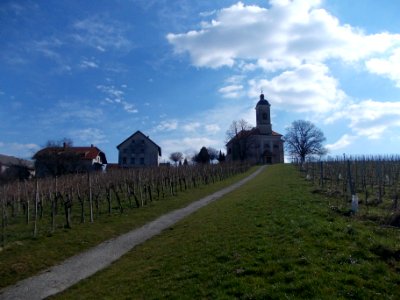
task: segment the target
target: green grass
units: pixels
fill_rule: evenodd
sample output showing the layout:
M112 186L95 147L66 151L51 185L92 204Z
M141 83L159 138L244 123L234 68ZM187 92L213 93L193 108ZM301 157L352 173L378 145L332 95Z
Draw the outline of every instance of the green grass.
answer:
M246 299L318 298L329 299L347 298L360 299L400 299L400 266L398 254L400 249L400 237L398 228L381 227L372 222L344 216L330 210L323 195L311 193L312 187L302 179L292 166L274 164L246 185L202 209L145 243L135 248L110 267L81 282L56 297L62 299L190 299L231 299L235 298Z
M123 214L113 213L111 216L105 215L93 223L89 223L87 218L85 224L79 224L78 221L73 224L72 229L60 229L50 234L47 229L41 231L40 226L38 238L30 238L28 233L21 234L20 238L9 242L4 248L0 248L0 288L13 284L22 279L26 278L60 262L73 255L98 244L103 241L111 238L143 225L170 211L183 207L190 203L225 187L245 177L254 171L254 167L246 173L234 176L226 180L205 186L205 185L183 192L178 192L178 196L151 202L146 206L140 208L126 209Z

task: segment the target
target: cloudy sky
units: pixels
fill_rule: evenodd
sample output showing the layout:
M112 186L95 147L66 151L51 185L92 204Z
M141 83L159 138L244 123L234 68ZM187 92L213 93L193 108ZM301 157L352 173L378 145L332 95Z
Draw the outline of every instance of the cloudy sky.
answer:
M0 6L0 153L29 158L49 140L71 138L77 146L94 144L103 150L111 162L117 162L117 145L137 130L141 130L163 148L163 160L172 152L179 151L189 155L205 146L224 150L225 134L231 122L242 118L255 125L255 105L262 90L271 104L273 129L282 134L293 120L302 119L313 121L325 134L330 155L355 154L391 154L400 152L400 2L389 0L323 0L218 1L168 0L71 0L67 1L1 0Z

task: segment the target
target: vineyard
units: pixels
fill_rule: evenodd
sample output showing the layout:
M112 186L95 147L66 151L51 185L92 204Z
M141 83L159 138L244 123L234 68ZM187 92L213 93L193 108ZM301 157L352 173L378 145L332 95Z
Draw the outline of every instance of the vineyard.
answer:
M329 199L331 208L347 214L355 214L363 218L385 225L400 226L399 201L400 177L400 156L363 156L361 157L345 157L315 162L310 161L305 163L301 170L305 177L312 182L315 187L315 191L325 193Z
M170 167L160 167L140 169L126 169L70 175L53 178L36 179L28 181L11 183L0 187L2 231L1 236L1 247L13 241L50 234L57 230L62 230L74 228L85 222L102 222L105 216L116 214L123 214L124 210L137 209L144 206L151 202L170 198L176 196L180 192L223 180L234 175L248 170L249 165L223 163L225 164Z

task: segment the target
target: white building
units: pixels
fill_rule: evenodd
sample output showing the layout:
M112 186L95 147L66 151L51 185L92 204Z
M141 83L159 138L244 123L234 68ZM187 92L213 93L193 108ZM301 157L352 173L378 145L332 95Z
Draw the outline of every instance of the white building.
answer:
M140 131L137 131L117 146L119 153L118 164L122 167L133 167L154 166L158 166L161 155L161 148L147 136Z
M255 163L272 164L284 162L284 149L282 135L272 130L270 111L271 106L262 93L255 109L256 111L256 127L249 130L242 130L227 143L227 154L226 159L231 161L240 160L247 160Z

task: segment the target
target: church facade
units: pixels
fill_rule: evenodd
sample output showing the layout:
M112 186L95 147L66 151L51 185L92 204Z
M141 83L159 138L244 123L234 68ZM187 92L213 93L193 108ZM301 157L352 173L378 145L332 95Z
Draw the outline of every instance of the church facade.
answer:
M227 149L227 153L226 158L228 161L245 160L255 163L264 164L269 164L284 163L284 148L282 135L272 130L270 111L271 106L262 93L255 109L256 111L256 127L249 130L242 130L235 135L226 145Z

